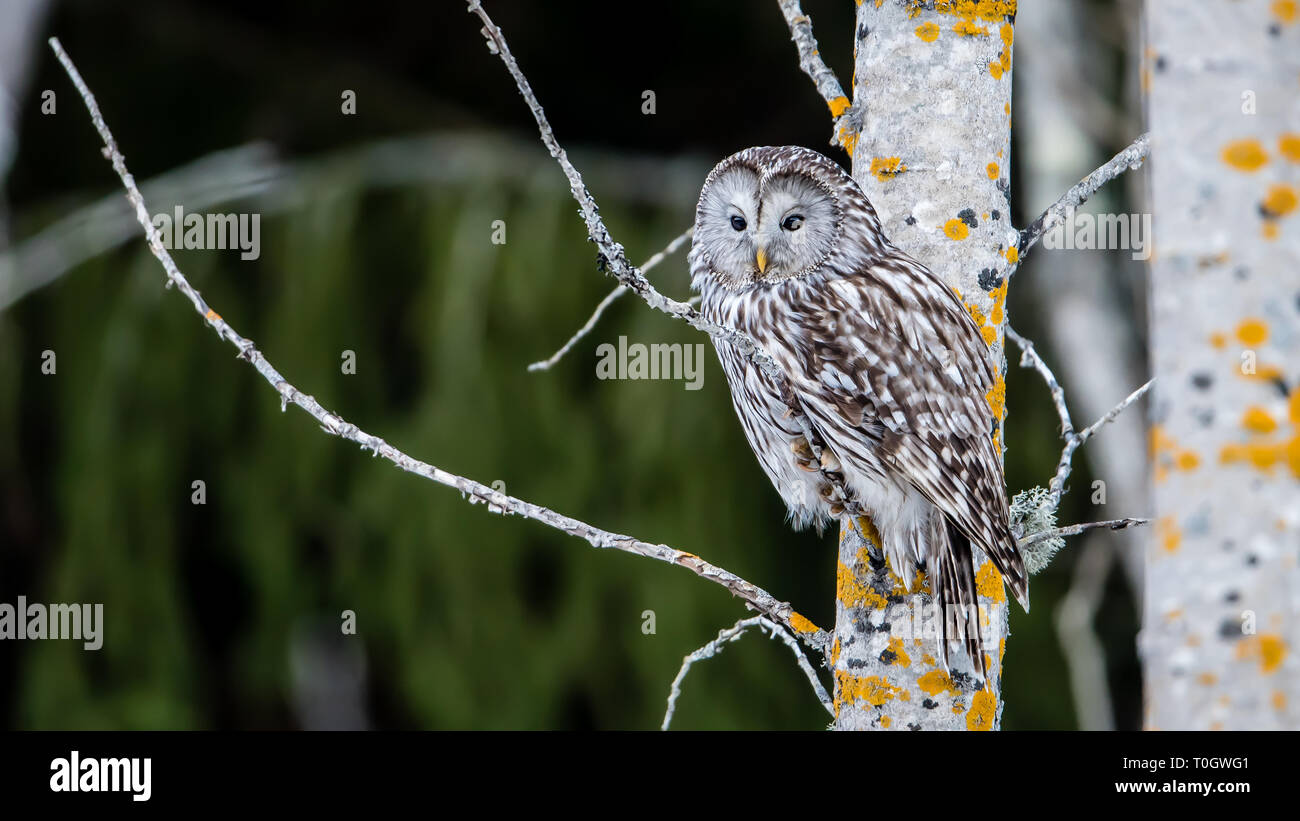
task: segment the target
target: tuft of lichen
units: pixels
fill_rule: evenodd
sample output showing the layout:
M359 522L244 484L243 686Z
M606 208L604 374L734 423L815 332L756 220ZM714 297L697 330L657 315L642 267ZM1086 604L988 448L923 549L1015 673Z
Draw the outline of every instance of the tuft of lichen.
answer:
M1012 530L1025 538L1056 527L1056 511L1051 502L1051 493L1044 487L1035 487L1016 494L1011 503L1010 510ZM1064 538L1058 536L1044 539L1022 548L1022 553L1027 571L1033 576L1048 566L1056 554L1064 545Z

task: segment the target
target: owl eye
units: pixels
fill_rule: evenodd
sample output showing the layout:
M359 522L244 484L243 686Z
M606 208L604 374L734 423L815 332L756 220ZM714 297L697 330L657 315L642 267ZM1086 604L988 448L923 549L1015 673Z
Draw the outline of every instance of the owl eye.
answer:
M730 226L736 231L742 231L746 229L747 225L746 220L740 216L732 216L730 219Z
M791 215L782 222L782 228L787 231L794 231L800 228L804 221L804 217L797 215Z

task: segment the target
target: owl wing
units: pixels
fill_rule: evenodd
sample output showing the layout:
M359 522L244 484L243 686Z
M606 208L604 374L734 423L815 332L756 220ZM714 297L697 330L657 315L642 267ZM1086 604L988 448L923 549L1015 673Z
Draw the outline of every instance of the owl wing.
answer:
M920 264L898 252L878 260L867 270L830 280L812 304L800 306L802 368L794 367L793 382L821 433L843 459L847 450L874 446L877 458L932 502L962 534L991 557L1022 605L1027 606L1027 576L1011 531L1000 463L991 435L994 423L988 397L995 387L995 376L986 345L974 321L952 291Z

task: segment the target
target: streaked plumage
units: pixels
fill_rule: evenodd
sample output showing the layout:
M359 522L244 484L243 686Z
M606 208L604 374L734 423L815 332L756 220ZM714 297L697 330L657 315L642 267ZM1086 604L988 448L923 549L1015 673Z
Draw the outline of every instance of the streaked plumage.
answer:
M993 420L986 398L995 378L986 343L961 302L939 278L885 239L876 213L855 181L835 163L813 151L798 147L755 147L731 156L714 167L701 192L690 260L693 287L702 294L701 310L709 319L747 332L773 357L788 378L822 448L821 467L837 479L877 526L890 567L909 587L923 565L941 602L964 608L977 603L971 543L991 557L1018 600L1027 608L1027 576L1012 533L998 455L991 437ZM845 504L814 462L813 452L771 380L727 344L714 340L739 420L764 470L784 499L795 527L820 526L845 514ZM949 640L962 640L977 674L985 675L978 625L966 619L940 645L947 666Z

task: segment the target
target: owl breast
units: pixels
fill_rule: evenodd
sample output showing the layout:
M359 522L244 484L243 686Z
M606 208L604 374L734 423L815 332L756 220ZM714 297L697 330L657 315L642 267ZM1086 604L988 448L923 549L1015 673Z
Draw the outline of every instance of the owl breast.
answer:
M843 488L848 488L856 501L871 509L898 510L907 507L911 493L893 480L875 455L870 424L859 428L864 444L851 465L841 461L826 443L819 443L822 457L815 456L799 423L782 399L778 385L761 369L750 362L732 346L715 338L714 345L731 393L733 407L747 439L762 468L785 503L793 526L799 529L812 525L818 530L844 513ZM823 285L818 275L737 292L702 281L702 313L712 321L741 330L756 340L787 374L808 360L807 352L798 348L804 335L787 319L799 313L790 309ZM820 429L830 420L812 419Z

